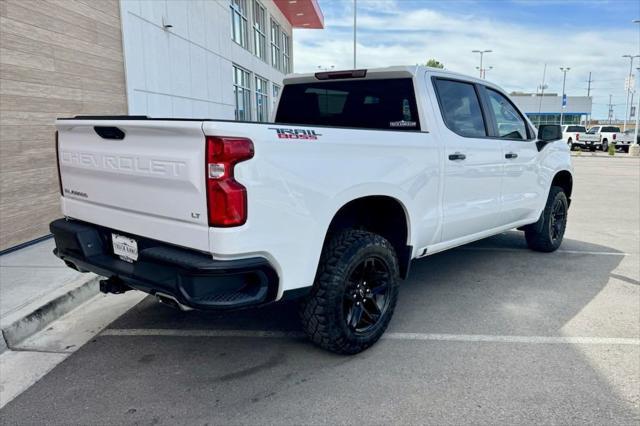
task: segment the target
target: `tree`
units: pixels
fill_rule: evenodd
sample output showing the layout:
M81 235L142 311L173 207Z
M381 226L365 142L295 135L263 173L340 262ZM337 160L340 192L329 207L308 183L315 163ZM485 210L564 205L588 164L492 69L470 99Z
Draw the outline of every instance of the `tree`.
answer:
M425 65L429 67L444 69L444 64L433 58L430 58Z

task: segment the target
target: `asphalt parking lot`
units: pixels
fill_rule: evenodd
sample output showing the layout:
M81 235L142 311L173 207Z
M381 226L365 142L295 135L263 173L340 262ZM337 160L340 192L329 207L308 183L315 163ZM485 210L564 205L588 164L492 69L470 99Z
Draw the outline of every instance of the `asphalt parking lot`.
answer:
M330 424L370 423L375 424L517 424L639 424L640 414L640 161L634 158L574 157L576 183L565 242L558 253L544 254L527 250L521 232L510 232L414 262L410 279L403 283L398 309L385 338L370 350L352 357L334 355L316 348L301 338L294 303L223 315L178 312L147 298L0 411L2 424Z

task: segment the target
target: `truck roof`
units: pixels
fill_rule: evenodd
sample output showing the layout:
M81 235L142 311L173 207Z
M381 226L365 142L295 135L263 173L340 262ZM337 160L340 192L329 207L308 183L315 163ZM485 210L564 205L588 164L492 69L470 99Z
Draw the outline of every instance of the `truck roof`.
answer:
M345 73L345 77L333 77L337 79L346 78L357 80L392 78L404 78L413 77L421 72L425 71L445 77L458 78L491 86L498 87L488 81L479 79L475 77L438 68L430 67L419 65L394 66L373 68L367 68L344 70L338 70L324 71L313 73L291 74L287 75L284 79L284 84L294 84L314 82L318 82L318 77L323 75L327 76L331 75L338 76ZM367 71L364 77L346 77L350 73Z

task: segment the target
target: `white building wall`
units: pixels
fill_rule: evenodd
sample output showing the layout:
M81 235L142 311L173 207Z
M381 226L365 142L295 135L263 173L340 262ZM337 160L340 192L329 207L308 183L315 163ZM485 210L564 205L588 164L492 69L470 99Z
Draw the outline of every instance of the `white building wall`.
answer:
M526 113L536 113L540 110L541 113L559 113L562 109L562 96L549 96L521 95L510 95L510 98ZM568 114L572 113L591 114L592 106L592 98L584 96L567 96L567 105L564 112Z
M270 19L275 19L290 38L292 34L291 26L272 0L261 1L267 12L267 63L253 54L253 14L250 6L248 16L249 51L232 41L230 0L121 0L122 26L129 114L156 117L207 118L234 119L235 103L233 87L233 64L237 65L251 72L252 96L252 118L256 119L254 75L269 80L269 115L274 101L272 97L272 84L282 85L284 74L271 66L270 43Z

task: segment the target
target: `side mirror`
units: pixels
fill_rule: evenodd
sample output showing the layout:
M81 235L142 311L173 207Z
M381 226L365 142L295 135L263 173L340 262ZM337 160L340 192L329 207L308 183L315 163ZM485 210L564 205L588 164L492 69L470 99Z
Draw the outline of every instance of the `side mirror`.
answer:
M562 130L560 125L545 124L538 127L537 141L536 142L539 151L541 151L548 143L562 139Z

